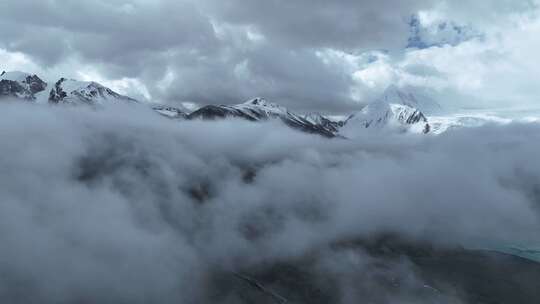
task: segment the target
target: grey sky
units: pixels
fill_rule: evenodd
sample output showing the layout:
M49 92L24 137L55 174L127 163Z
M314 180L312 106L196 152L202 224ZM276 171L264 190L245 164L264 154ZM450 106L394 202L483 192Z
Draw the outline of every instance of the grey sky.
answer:
M255 96L262 96L292 108L341 111L357 108L391 84L414 85L429 89L442 96L449 91L460 96L459 102L480 101L487 103L530 103L538 91L529 80L540 72L537 66L524 66L518 51L529 45L531 55L540 44L524 40L509 41L505 38L519 36L538 37L537 1L484 0L465 5L464 1L425 0L341 1L303 0L288 1L142 0L63 0L7 0L0 3L0 57L4 69L32 69L51 77L93 78L131 95L143 94L155 101L173 103L188 101L202 103L236 103ZM428 50L405 49L411 36L410 18L420 15L422 38L431 46ZM437 30L444 22L479 33L471 37L447 30ZM367 52L378 52L377 61L366 63L363 59ZM513 77L503 90L496 80L506 75ZM467 72L470 79L461 81L455 76ZM469 61L481 65L471 74ZM433 71L419 76L410 70L417 70ZM448 64L444 65L437 60L444 57ZM442 45L447 41L452 41L452 45ZM495 66L492 72L484 71Z

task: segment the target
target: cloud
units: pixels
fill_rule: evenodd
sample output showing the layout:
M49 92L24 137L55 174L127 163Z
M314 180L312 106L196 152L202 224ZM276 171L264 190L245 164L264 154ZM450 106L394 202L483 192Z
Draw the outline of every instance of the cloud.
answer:
M195 63L189 63L182 59L178 58L178 65L172 68L174 72L169 84L162 89L163 98L174 100L187 100L204 104L232 104L242 102L256 96L261 96L294 109L313 109L338 110L350 109L354 104L349 93L352 80L350 76L344 73L342 65L339 61L323 62L314 51L306 50L285 50L269 44L260 44L249 50L241 51L213 58L202 58ZM171 86L178 89L170 91Z
M30 70L39 69L39 66L32 62L25 54L18 52L8 52L4 50L0 49L0 60L2 63L2 71L10 71L20 69L26 69Z
M468 2L462 0L454 1L445 0L436 3L435 9L431 14L441 18L450 19L463 24L471 24L484 30L494 27L505 27L508 21L520 15L534 15L538 8L539 2L535 0L511 1L513 0L488 0L478 1L467 6Z
M49 64L53 64L63 59L65 53L69 55L78 54L90 60L101 61L121 65L136 62L132 59L154 52L165 52L170 49L179 46L202 51L210 51L215 40L211 26L192 4L186 1L90 1L83 3L76 1L46 1L25 0L14 2L4 2L1 7L3 19L3 24L1 32L7 47L11 49L20 49Z
M430 91L433 98L446 107L480 106L485 107L537 107L539 92L534 80L539 78L540 68L531 60L539 50L537 42L529 37L535 37L540 30L538 17L531 12L525 15L514 15L505 20L504 27L495 26L483 27L484 35L453 43L438 44L408 49L399 55L379 53L374 61L362 65L358 64L354 75L359 87L368 86L378 93L391 84L397 84L404 87L410 86ZM441 19L435 19L435 24L439 24Z
M480 38L483 36L473 30L470 26L460 25L456 24L452 21L438 20L426 13L420 12L419 14L412 17L411 20L411 35L409 38L407 47L412 48L419 48L421 49L436 46L441 46L448 45L455 46L465 41L476 38Z
M389 83L420 86L439 90L437 97L459 96L463 103L522 103L536 96L535 86L527 79L534 79L539 69L522 61L537 53L533 41L514 37L536 37L538 18L537 2L532 1L480 1L472 5L463 5L462 1L433 1L419 0L397 1L265 1L261 2L169 0L62 1L17 0L0 3L0 48L4 53L19 54L33 63L12 69L27 69L32 73L41 72L55 81L60 77L91 75L130 94L166 103L193 102L204 104L237 103L256 96L262 96L297 110L315 110L331 112L349 112L372 100ZM377 52L389 57L383 70L366 66L364 59ZM433 78L412 73L421 69L439 74ZM496 79L510 78L506 91L500 92L502 86ZM415 32L410 23L416 15L422 26ZM405 49L413 40L425 51ZM362 75L376 71L378 75ZM506 100L517 95L516 101Z
M538 125L491 126L453 132L438 137L406 135L382 136L367 133L354 140L330 140L294 131L276 121L258 124L243 121L181 122L166 120L145 108L124 107L98 110L3 103L1 107L0 139L3 144L0 181L0 242L4 249L0 254L0 297L21 302L66 303L77 301L104 302L195 302L208 295L207 279L213 272L301 256L316 248L338 241L382 233L393 233L436 244L456 244L471 247L515 244L534 245L539 243L538 183L540 168L534 161L538 150ZM341 265L325 265L340 273Z
M240 1L207 1L209 11L217 15L219 20L235 24L251 25L260 32L262 36L277 43L291 47L306 47L344 49L400 48L406 45L408 30L407 24L411 15L420 9L432 7L428 1L417 0L397 1L355 1L343 0L330 2L324 1L301 1L273 1L244 3Z
M329 4L321 2L294 2L283 6L271 3L245 4L210 1L144 1L140 0L120 1L88 1L82 4L76 1L41 1L25 0L0 4L2 19L0 29L1 47L8 52L23 52L55 78L63 76L76 77L91 67L97 76L109 83L128 78L146 85L153 100L171 103L186 101L205 103L237 103L255 96L263 96L296 109L319 109L329 111L341 111L355 107L351 93L351 75L345 72L342 61L324 62L317 55L322 49L351 49L405 45L408 28L407 17L420 7L421 1L377 4L343 1ZM173 74L165 84L162 80ZM133 88L134 93L140 94L140 90Z

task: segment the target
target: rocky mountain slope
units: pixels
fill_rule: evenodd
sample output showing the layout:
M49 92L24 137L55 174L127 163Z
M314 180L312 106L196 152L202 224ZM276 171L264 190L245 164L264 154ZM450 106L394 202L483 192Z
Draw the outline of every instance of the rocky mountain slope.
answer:
M48 84L42 80L37 76L24 73L20 72L2 72L0 75L0 97L5 97L18 98L30 101L36 100L36 94L46 90Z
M347 120L343 131L347 134L355 133L359 129L365 128L378 129L391 129L404 132L423 133L429 133L431 128L425 115L417 109L406 105L380 100L366 106L359 112L353 115Z
M39 76L21 72L2 72L0 78L0 98L9 98L20 99L40 103L63 104L77 104L100 105L111 103L138 103L135 99L119 94L108 88L95 82L84 82L71 79L62 78L54 83L48 83L42 80Z
M316 121L307 119L303 116L294 113L285 108L274 103L271 103L262 98L255 98L244 103L236 105L211 105L203 107L195 111L188 115L188 119L208 119L231 118L240 118L252 121L261 121L271 119L279 119L289 126L293 128L301 130L305 132L318 134L327 137L334 137L338 135L338 130L334 127L324 121Z
M256 122L272 119L279 119L288 126L304 132L321 135L328 138L348 136L362 129L394 129L411 131L417 133L426 133L430 132L430 126L425 115L414 106L427 106L418 101L413 94L403 92L394 87L390 87L379 99L368 105L361 111L350 116L345 120L335 120L318 113L295 113L282 106L269 102L262 98L256 98L240 104L232 105L208 105L191 112L176 107L163 105L147 104L151 109L168 118L193 120L198 119L208 120L238 118ZM131 104L140 103L136 100L120 94L96 82L84 82L71 79L62 78L55 82L47 83L37 76L21 72L3 72L0 78L0 98L6 98L19 99L37 103L66 104L102 105L124 103Z
M57 81L51 89L49 95L48 102L55 104L61 103L80 104L95 104L118 103L138 103L135 99L119 94L108 88L95 82L84 82L62 78Z
M318 113L310 113L303 115L296 114L281 106L267 101L262 98L256 98L239 105L210 105L201 108L186 116L190 119L208 119L241 118L252 121L259 121L274 118L279 118L287 125L310 133L314 133L328 137L343 136L347 137L357 132L361 129L389 129L419 133L430 133L430 127L427 117L419 110L408 105L402 104L403 99L394 99L389 96L385 96L366 106L359 112L352 115L346 120L336 121Z

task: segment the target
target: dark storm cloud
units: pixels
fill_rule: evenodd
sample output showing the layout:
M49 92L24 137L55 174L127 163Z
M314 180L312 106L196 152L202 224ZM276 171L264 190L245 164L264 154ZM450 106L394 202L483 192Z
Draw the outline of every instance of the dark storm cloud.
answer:
M244 2L204 1L201 5L219 27L226 27L227 34L222 40L224 52L221 57L201 60L186 73L181 72L173 87L177 88L169 98L174 99L197 101L204 103L234 103L256 96L262 96L291 108L330 111L349 111L359 107L351 98L351 89L354 85L350 74L343 62L325 61L316 53L326 48L343 49L405 46L408 30L408 16L419 7L419 3L389 1L379 4L366 1L340 1L334 2L308 1L258 1ZM180 64L175 71L186 71L184 64ZM249 34L258 36L259 41L251 41ZM393 10L387 10L387 6L392 6Z
M144 61L146 56L158 54L176 48L194 49L200 52L210 52L214 49L215 39L213 30L206 17L201 14L194 5L186 1L83 1L52 1L24 0L22 1L3 1L0 5L2 24L0 30L3 46L8 49L22 51L34 56L47 64L54 64L63 59L55 54L77 54L88 60L127 66L138 59Z
M205 103L237 103L255 96L262 96L294 108L332 110L351 108L352 101L350 92L352 84L351 75L335 62L325 63L315 54L325 48L344 49L388 48L405 46L408 36L408 19L425 1L216 1L130 0L56 1L29 0L13 1L9 0L0 2L0 47L27 54L44 66L53 67L74 58L77 62L97 67L104 76L110 78L132 77L141 79L149 88L154 98L167 102L189 101ZM164 88L160 82L169 70L178 77ZM258 35L259 40L252 40L252 35ZM65 71L73 76L73 71Z
M350 94L366 88L351 78L355 65L336 57L323 59L319 54L334 50L350 54L358 54L364 50L377 49L401 50L406 46L411 34L410 20L418 11L442 7L442 22L449 22L455 17L462 25L477 20L482 24L499 20L501 15L529 9L531 1L524 5L504 0L482 1L464 5L462 1L407 0L363 1L349 0L331 1L315 0L275 1L161 0L94 0L88 1L66 0L6 0L0 2L0 48L13 52L22 52L47 70L53 70L55 76L77 77L79 70L94 69L101 79L116 80L126 77L136 78L147 86L154 101L172 103L186 101L205 103L237 103L256 96L262 96L296 109L337 111L352 110L358 102L369 102L358 98L370 94ZM163 81L169 73L176 75L169 81ZM484 16L487 7L494 17ZM439 36L429 38L438 42Z
M200 4L188 0L178 1L161 0L157 1L131 0L104 1L98 0L81 2L72 0L64 1L49 1L23 0L19 1L3 1L0 7L4 23L3 35L12 39L22 36L31 35L38 37L43 29L51 28L65 31L64 39L75 39L70 34L83 34L71 47L82 53L93 44L103 48L101 55L116 57L123 53L149 49L161 50L182 45L199 50L211 50L214 36L209 18L218 23L242 24L252 26L274 43L291 47L319 47L342 48L347 47L358 48L383 48L391 46L405 46L407 38L410 14L418 10L422 1L384 1L380 2L366 1L232 1L227 2L207 0ZM86 55L94 57L99 55L90 49ZM17 45L17 41L3 42L8 46ZM52 38L51 43L62 42ZM100 45L105 42L113 45Z
M343 0L334 1L316 0L302 0L288 1L284 0L266 1L217 1L207 0L210 11L214 12L228 22L252 25L271 40L276 42L294 47L327 47L341 49L374 49L404 47L407 41L408 29L408 23L412 14L420 9L429 8L433 1L415 0L400 1L396 0L373 1Z
M232 271L242 267L301 256L328 243L385 232L394 233L436 244L456 244L472 247L538 244L540 166L537 160L539 128L536 124L463 130L437 137L361 133L356 140L330 140L294 131L277 122L256 124L242 121L178 122L165 119L145 108L114 108L103 110L50 107L3 103L1 107L0 138L2 145L0 180L0 300L11 303L117 303L202 303L209 290L207 278L216 270ZM357 280L364 266L371 263L368 256L342 258L331 253L321 267L324 273L358 282L356 289L343 280L345 290L356 291L374 284L371 280ZM418 280L406 263L387 266L412 282ZM358 303L358 293L342 298L342 304Z
M175 62L176 77L169 87L175 88L172 92L167 89L163 92L163 98L171 100L186 100L198 102L205 104L223 104L238 103L257 96L261 96L293 109L330 110L338 111L349 110L357 105L350 100L350 87L353 81L341 65L334 63L325 63L311 50L288 50L276 47L270 44L262 44L254 49L246 50L234 50L226 55L219 57L193 59L183 53L179 55Z

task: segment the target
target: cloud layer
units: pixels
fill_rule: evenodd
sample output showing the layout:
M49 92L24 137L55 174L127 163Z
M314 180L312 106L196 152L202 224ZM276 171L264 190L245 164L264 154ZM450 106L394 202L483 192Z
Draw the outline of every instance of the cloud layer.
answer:
M406 1L265 1L261 2L166 0L67 1L10 0L0 3L0 56L7 58L4 69L33 69L28 72L42 72L54 79L62 76L100 80L126 93L138 96L142 94L155 101L170 103L188 101L202 103L237 103L255 96L262 96L293 108L303 110L344 111L359 107L381 92L388 83L409 84L432 90L436 97L452 96L446 103L466 103L531 104L538 93L531 81L538 74L539 68L524 63L522 58L533 58L539 50L529 37L538 37L538 13L535 1L480 1L473 6L457 1L410 0ZM412 57L428 70L437 71L439 77L412 74L402 67ZM368 53L374 51L387 54L389 67L382 73L373 73L372 64L382 63ZM428 47L422 52L406 48L412 38L419 39L414 45ZM501 84L493 79L503 79L506 89L493 94L493 88L500 88ZM410 27L414 16L420 16L420 28ZM25 65L13 65L13 56L24 58ZM483 37L469 43L461 44L475 37ZM454 79L467 74L466 80Z
M56 108L4 103L1 107L0 136L3 152L0 158L0 245L0 298L11 302L72 303L77 301L99 303L123 302L200 303L207 294L206 277L215 270L232 271L238 267L304 255L311 250L337 241L383 233L393 233L436 244L448 244L475 247L515 244L538 245L540 166L537 162L539 127L535 125L488 126L483 128L459 131L436 137L408 135L384 136L365 134L354 140L330 140L297 132L275 122L256 124L242 121L200 122L181 122L169 121L146 109L128 108L93 110L82 108ZM325 265L333 273L341 273L345 268L332 258Z

